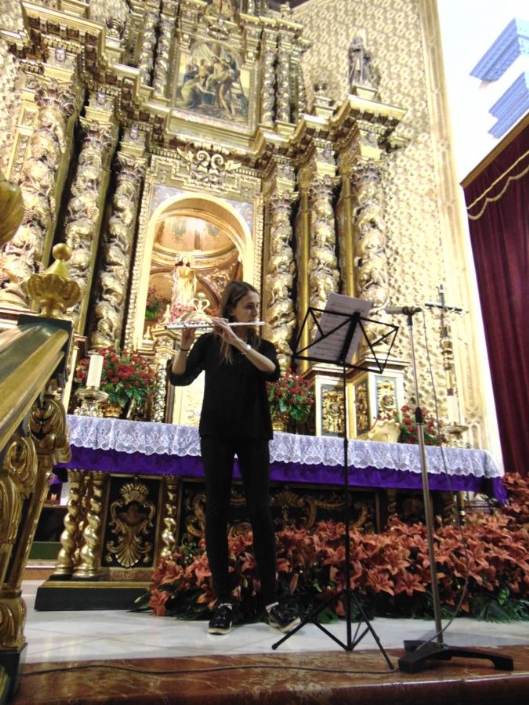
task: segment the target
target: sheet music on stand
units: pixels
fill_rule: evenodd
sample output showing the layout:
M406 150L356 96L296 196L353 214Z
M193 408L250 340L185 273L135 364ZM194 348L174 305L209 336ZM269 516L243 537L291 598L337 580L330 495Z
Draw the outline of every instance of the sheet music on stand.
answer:
M350 363L356 351L362 335L362 331L360 327L355 328L353 335L348 342L347 338L349 331L349 321L356 313L362 318L370 311L373 305L371 301L351 297L331 292L328 298L320 320L317 323L315 334L311 347L311 358L320 361L339 360L342 352L345 352L344 361ZM348 349L343 351L346 344Z
M338 364L353 368L382 373L389 359L398 329L395 325L383 321L371 319L365 316L374 305L369 301L331 292L326 302L325 309L309 307L301 326L295 348L294 358L312 361ZM353 361L360 345L366 350L362 359ZM310 329L311 342L300 347L301 342Z

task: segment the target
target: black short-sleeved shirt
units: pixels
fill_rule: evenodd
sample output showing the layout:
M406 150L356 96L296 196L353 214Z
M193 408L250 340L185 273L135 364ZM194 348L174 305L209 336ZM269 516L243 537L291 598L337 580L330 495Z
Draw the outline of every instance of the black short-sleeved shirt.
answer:
M185 374L176 375L171 372L171 360L168 364L168 379L174 386L185 386L194 381L201 372L205 370L205 389L198 433L202 436L243 439L269 439L273 437L269 405L266 386L266 381L275 381L281 376L275 348L269 341L259 340L257 351L275 363L275 372L267 373L258 370L244 355L234 348L232 352L232 364L223 360L220 351L220 339L212 333L199 337L188 355Z

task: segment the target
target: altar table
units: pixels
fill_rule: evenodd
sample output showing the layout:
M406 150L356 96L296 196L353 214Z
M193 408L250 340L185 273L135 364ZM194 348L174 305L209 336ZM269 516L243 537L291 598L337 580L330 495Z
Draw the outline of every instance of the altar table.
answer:
M184 541L200 541L205 531L205 497L198 428L192 427L70 415L68 419L72 455L70 461L55 469L59 474L68 468L69 496L60 549L53 575L37 590L36 609L129 609L150 583L152 572L161 559L172 555ZM344 483L344 440L336 437L315 437L277 432L271 444L271 486L270 501L277 528L294 523L309 528L321 520L342 518L345 504ZM417 521L423 518L422 476L418 446L351 440L347 442L348 470L348 498L352 525L368 531L381 530L392 515L407 521ZM462 490L490 494L503 499L502 473L488 451L427 447L428 481L434 503L445 520L451 520L454 509L453 494ZM247 526L244 497L239 483L235 481L230 504L230 523L234 528Z
M117 473L135 473L145 475L172 475L203 478L203 470L200 455L200 441L197 427L69 415L68 421L72 454L71 460L61 467ZM344 481L344 440L336 437L318 437L276 432L270 446L271 458L271 479L278 482L341 485ZM422 477L418 445L349 440L347 448L348 462L348 482L350 486L404 489L422 489ZM505 498L505 491L501 479L503 474L490 452L483 450L445 448L428 446L426 450L429 488L434 491L468 491L490 495L502 502ZM235 477L240 476L236 465Z

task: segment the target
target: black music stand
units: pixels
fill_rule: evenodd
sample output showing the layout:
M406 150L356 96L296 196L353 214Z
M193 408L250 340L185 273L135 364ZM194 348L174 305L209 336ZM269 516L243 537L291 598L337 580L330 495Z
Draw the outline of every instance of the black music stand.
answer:
M339 645L346 651L352 651L369 631L375 640L390 669L395 669L382 645L363 608L352 591L350 585L350 524L348 458L347 417L347 369L353 368L378 372L383 372L399 327L362 317L371 307L371 303L363 300L331 293L325 309L309 307L296 343L294 358L321 362L340 366L342 370L342 381L344 401L344 452L343 477L344 493L345 589L325 602L317 606L296 626L277 642L272 645L272 649L277 649L282 643L308 623L312 623ZM319 613L342 596L345 595L346 624L346 639L345 644L316 620ZM369 348L372 362L362 365L353 363L352 359L362 339ZM299 349L300 341L307 324L316 329L313 341L306 347ZM390 330L374 340L370 340L365 327L371 323ZM354 638L352 634L352 602L362 618L357 625ZM387 339L389 344L383 363L379 360L376 348ZM365 623L365 629L360 633L361 625Z

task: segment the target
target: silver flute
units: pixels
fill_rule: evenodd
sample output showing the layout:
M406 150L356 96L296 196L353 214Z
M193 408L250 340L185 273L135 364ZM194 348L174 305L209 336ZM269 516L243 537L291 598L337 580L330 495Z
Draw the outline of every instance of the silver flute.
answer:
M180 321L168 324L165 327L170 330L175 330L191 328L194 329L205 329L214 328L216 324L214 322L198 321ZM248 323L242 322L233 322L227 324L231 327L242 326L263 326L267 323L263 321L253 321Z

